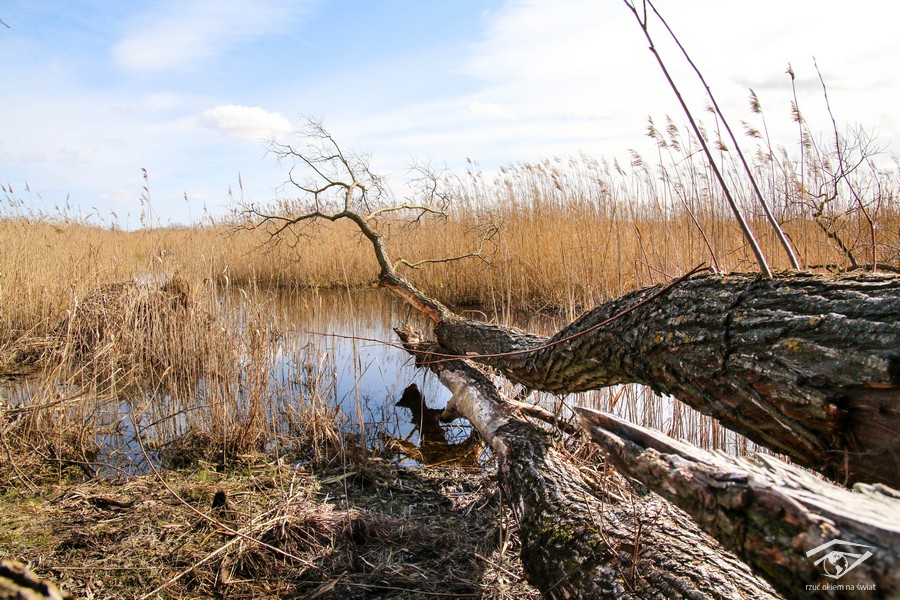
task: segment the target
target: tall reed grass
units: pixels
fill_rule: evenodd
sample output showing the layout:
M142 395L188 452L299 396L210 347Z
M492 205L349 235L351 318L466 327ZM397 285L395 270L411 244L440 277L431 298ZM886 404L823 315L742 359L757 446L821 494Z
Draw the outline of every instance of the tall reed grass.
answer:
M365 287L378 272L370 246L349 223L313 223L293 237L277 237L236 215L220 222L129 231L93 226L79 219L33 213L4 185L0 216L0 363L4 373L42 364L47 378L30 402L48 409L15 416L17 431L40 453L85 466L96 457L96 432L114 438L138 427L153 429L159 445L184 444L188 432L224 459L268 447L289 429L326 457L344 443L337 423L343 418L330 397L335 384L315 347L286 349L278 344L280 327L267 306L269 291ZM383 223L391 254L411 260L465 254L479 243L487 226L497 231L485 244L483 259L434 264L404 272L418 287L447 303L507 322L541 310L556 317L558 324L591 305L706 263L724 271L755 270L755 260L690 138L670 123L660 132L651 122L648 129L659 150L653 162L634 154L629 166L583 157L512 166L490 175L477 170L442 180L443 193L451 199L446 219ZM762 188L805 266L834 269L863 268L868 263L896 269L900 256L900 166L878 169L864 147L853 171L809 141L800 160L761 143L753 166ZM713 447L743 445L707 418L634 389L597 392L589 402ZM772 266L777 270L789 266L774 235L769 233L738 165L719 140L719 158ZM292 382L273 380L274 355L288 351L305 372ZM123 402L132 406L127 420L116 406ZM234 290L241 289L245 299L234 305ZM190 453L183 446L169 456Z
M636 154L628 168L584 157L508 167L491 177L475 170L444 183L453 199L448 219L389 226L388 245L395 258L419 259L463 254L472 250L479 240L479 227L489 222L500 228L484 248L489 265L477 260L433 264L404 273L425 291L449 303L501 309L567 308L575 310L667 278L703 262L727 271L754 270L754 260L700 159L684 149L673 128L666 139L659 138L660 154L656 167ZM2 342L30 331L46 332L56 326L73 304L101 286L122 281L178 277L192 284L209 281L240 286L290 289L366 286L378 272L370 248L349 223L318 223L304 229L300 238L272 241L266 231L232 221L181 228L158 228L127 232L68 220L16 213L15 199L7 195L0 220L0 294ZM900 166L857 173L850 192L830 187L823 167L805 166L802 183L797 164L763 153L755 165L763 188L805 266L840 268L874 262L896 267L900 259ZM776 270L788 267L776 240L769 233L737 171L730 173L766 254Z

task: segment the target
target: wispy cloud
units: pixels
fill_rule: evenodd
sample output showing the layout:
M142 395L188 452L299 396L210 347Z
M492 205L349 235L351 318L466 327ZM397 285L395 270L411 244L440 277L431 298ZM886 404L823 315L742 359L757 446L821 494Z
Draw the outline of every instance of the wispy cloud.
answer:
M491 130L495 139L483 138L483 154L505 151L507 160L530 159L535 151L623 153L629 148L653 151L655 147L644 138L647 117L671 115L680 123L685 119L632 15L621 4L617 9L595 0L513 0L484 15L484 37L468 48L459 71L476 82L463 98L446 98L448 104L466 104L471 121L449 110L418 121L432 126L427 138L434 139L443 124L446 140L469 133L470 144L480 139L479 132ZM813 12L808 2L787 5L777 0L765 0L737 11L713 0L685 0L663 12L712 86L724 111L734 119L747 117L747 88L766 81L764 102L778 114L769 122L774 132L790 137L796 128L787 116L791 98L790 82L783 73L788 63L793 62L798 75L797 86L805 110L814 118L824 105L811 56L816 55L832 90L840 91L842 100L831 98L847 122L877 120L888 138L897 134L885 99L896 96L900 83L894 73L878 72L879 92L867 98L857 91L871 88L872 65L884 65L883 57L900 46L886 31L874 36L863 26L846 29L841 23L867 20L871 13L844 10L839 3L823 0ZM690 106L700 111L709 102L702 88L659 22L652 27L656 44ZM812 125L830 125L827 119L813 119ZM798 29L794 24L804 22L817 25ZM886 27L880 23L872 26L880 31ZM836 35L843 43L832 43Z
M313 4L312 0L297 3L286 0L166 0L141 13L131 24L131 30L113 46L113 55L116 62L126 69L142 71L157 71L188 66L197 66L224 50L253 38L281 31L286 21L306 11Z
M222 105L203 112L198 121L200 126L216 130L228 137L239 140L257 141L275 136L288 133L292 130L291 122L284 116L275 112L270 112L258 106Z

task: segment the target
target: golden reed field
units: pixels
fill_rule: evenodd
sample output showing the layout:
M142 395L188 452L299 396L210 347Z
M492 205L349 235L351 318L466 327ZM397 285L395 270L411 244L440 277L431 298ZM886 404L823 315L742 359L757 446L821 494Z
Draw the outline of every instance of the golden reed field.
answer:
M452 305L470 305L497 311L550 309L574 312L636 288L661 282L702 263L727 271L756 271L753 257L708 174L701 167L659 172L638 162L627 172L585 159L511 167L487 182L477 173L456 181L447 219L430 219L414 225L397 222L384 231L393 257L412 261L465 254L477 248L486 227L497 229L483 247L483 258L432 264L403 273L425 291ZM367 286L378 273L369 245L348 222L320 223L302 230L302 237L273 244L265 230L251 228L238 212L230 219L184 227L158 227L126 231L91 226L76 220L6 210L0 221L0 314L4 340L28 330L53 326L74 300L105 284L149 277L177 277L192 283L201 281L287 290ZM824 205L821 216L815 214L818 200L796 190L791 179L768 181L766 192L804 267L850 269L847 248L859 265L871 264L873 248L878 262L887 266L900 264L900 176L897 168L872 173L859 185L867 195L863 209L848 192ZM743 190L745 212L774 271L790 265L747 190ZM6 205L14 205L16 199L7 194Z

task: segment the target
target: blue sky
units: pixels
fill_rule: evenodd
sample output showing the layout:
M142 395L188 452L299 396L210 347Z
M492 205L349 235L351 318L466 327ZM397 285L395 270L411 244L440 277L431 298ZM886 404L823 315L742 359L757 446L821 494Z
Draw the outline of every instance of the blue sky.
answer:
M162 224L196 221L204 207L216 216L226 211L228 187L236 188L239 172L247 199L261 201L274 197L286 174L264 150L266 137L287 141L306 115L320 118L344 147L373 154L373 164L401 187L404 169L413 159L461 170L469 157L487 171L509 164L586 153L627 162L629 148L652 152L644 133L647 118L684 120L629 12L619 0L332 0L160 0L141 2L6 0L0 11L0 71L5 90L0 99L0 181L37 209L52 209L68 200L72 209L138 227L143 167L149 172L154 213ZM892 2L782 1L658 0L658 6L681 38L734 122L753 119L747 108L747 88L756 89L771 128L784 144L796 144L795 125L789 120L790 85L784 70L790 62L797 74L801 108L815 130L828 126L812 56L824 74L837 121L874 129L891 153L900 154L900 68L900 39L894 28L899 11ZM696 107L704 105L696 86L685 70L675 70ZM660 42L664 57L676 64L676 51Z

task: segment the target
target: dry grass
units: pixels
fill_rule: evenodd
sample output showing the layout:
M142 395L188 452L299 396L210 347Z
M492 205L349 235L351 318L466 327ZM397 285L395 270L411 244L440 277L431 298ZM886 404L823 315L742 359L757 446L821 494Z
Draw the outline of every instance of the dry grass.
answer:
M536 591L521 580L521 568L514 559L517 542L497 493L480 475L452 470L407 471L372 460L348 470L325 470L315 473L270 463L254 463L241 472L219 473L209 470L165 473L168 489L153 475L103 482L72 483L60 488L49 486L31 491L5 489L0 494L0 557L27 557L41 575L58 582L65 591L80 597L127 598L263 598L418 598L429 597L538 598Z
M210 284L196 290L179 278L161 282L108 284L87 295L37 344L33 336L17 344L18 348L32 344L36 349L18 351L20 355L37 356L32 362L42 370L7 390L19 392L0 413L0 433L15 449L40 463L54 465L58 472L74 464L93 477L98 469L105 474L146 470L147 466L138 452L140 440L154 450L154 459L174 468L193 466L201 459L224 468L251 460L260 454L302 448L302 460L322 466L347 457L356 446L344 443L346 416L332 401L335 383L332 361L315 346L284 335L282 326L264 298L241 294L242 304L234 306L235 294L220 295L220 289ZM291 370L277 369L277 364L292 364Z
M134 597L165 585L166 597L272 596L409 597L444 595L509 598L532 594L507 558L516 546L511 529L502 526L503 510L482 479L403 471L385 465L373 440L381 433L346 426L351 421L334 402L337 382L327 355L313 346L286 343L286 328L272 309L272 293L310 288L352 288L367 285L377 273L371 249L348 224L315 224L274 245L266 232L237 222L126 232L29 212L7 190L0 211L0 372L9 377L35 371L0 408L0 532L0 557L31 558L47 574L83 596ZM475 247L486 224L499 228L486 247L488 263L472 259L404 273L427 292L446 302L509 322L540 310L563 322L587 306L686 271L703 261L725 270L755 270L754 260L703 165L681 151L675 130L667 130L660 143L660 166L651 168L638 156L627 169L583 158L509 168L490 178L476 172L443 183L453 200L447 219L385 224L391 255L412 260L463 254ZM900 169L860 172L842 179L834 197L817 193L830 187L825 160L803 168L769 151L755 162L765 189L805 265L847 268L873 262L900 265ZM748 445L710 419L634 386L590 393L583 401L704 446L743 453ZM788 266L732 163L730 175L774 269ZM166 474L185 504L150 475L100 484L95 476L148 470L146 459L173 469ZM217 490L230 504L213 516L220 522L290 554L290 558L201 518L186 505L208 515ZM288 376L277 374L279 360L297 366ZM136 503L124 507L106 502L110 494ZM306 471L283 467L304 464Z
M545 307L579 309L684 271L702 262L730 271L755 270L754 262L738 229L721 206L721 198L700 166L665 169L661 184L658 175L636 157L637 165L627 172L585 159L565 162L557 160L505 170L487 183L479 172L448 183L455 200L448 220L426 221L415 226L389 226L389 246L394 256L413 259L458 255L473 250L478 239L477 225L491 222L501 227L485 250L491 266L477 260L432 265L407 274L426 291L452 304L497 308L504 312ZM57 325L71 307L104 285L126 281L164 281L175 276L195 287L204 281L262 288L288 288L365 286L377 273L371 250L348 223L323 224L305 228L300 238L273 245L263 230L248 230L228 224L126 232L21 216L0 219L0 328L0 345L30 332L45 333ZM815 219L811 207L785 195L786 182L778 180L765 192L782 201L775 207L804 265L850 267L848 259L833 237L838 237L861 262L871 262L871 241L865 216L848 200L827 205L827 220ZM875 218L875 253L880 263L896 266L900 260L900 170L881 172L876 180L858 184L879 189L868 213ZM777 271L788 264L750 199L744 200L764 250Z

